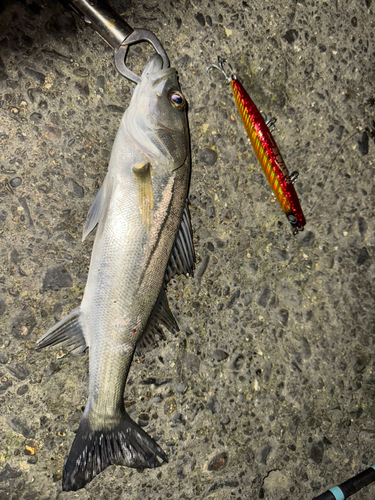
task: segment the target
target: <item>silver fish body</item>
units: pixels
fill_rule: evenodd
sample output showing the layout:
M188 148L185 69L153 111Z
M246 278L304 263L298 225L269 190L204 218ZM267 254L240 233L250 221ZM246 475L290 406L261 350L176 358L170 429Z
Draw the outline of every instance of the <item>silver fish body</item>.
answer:
M122 120L114 143L107 175L89 212L83 235L83 239L97 226L86 288L81 306L57 324L39 340L39 348L61 342L79 352L89 347L89 398L63 474L63 490L75 490L81 488L103 469L112 463L136 467L155 467L168 460L161 448L125 412L123 399L126 380L136 345L144 339L152 336L162 324L173 331L177 325L169 309L165 293L165 284L173 274L192 271L194 263L194 252L187 200L190 176L189 140L185 100L180 92L176 70L172 68L162 69L161 57L154 54L144 71Z

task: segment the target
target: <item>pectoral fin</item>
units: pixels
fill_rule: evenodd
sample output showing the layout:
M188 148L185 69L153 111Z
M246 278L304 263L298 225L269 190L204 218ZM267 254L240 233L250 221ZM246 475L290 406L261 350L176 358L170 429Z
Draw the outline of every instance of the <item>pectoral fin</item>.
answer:
M141 218L142 222L145 226L147 231L149 232L152 226L153 218L153 207L154 209L153 196L151 174L151 163L146 163L139 166L133 167L133 171L135 175L137 181L138 189L139 208L141 213Z

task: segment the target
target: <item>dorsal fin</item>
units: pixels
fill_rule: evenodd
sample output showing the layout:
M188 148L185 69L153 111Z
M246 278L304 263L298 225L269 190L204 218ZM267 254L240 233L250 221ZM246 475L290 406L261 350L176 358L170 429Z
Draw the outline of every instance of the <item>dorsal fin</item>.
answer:
M156 335L161 339L165 339L165 335L160 327L161 325L167 328L172 333L176 333L178 330L178 325L170 309L164 288L162 288L153 310L151 314L147 325L142 336L138 342L138 347L145 348L156 344Z
M193 244L193 234L191 225L190 212L188 206L188 201L186 200L185 206L182 217L179 230L177 234L165 275L165 283L168 283L175 275L182 274L186 274L193 275L195 260L195 252Z

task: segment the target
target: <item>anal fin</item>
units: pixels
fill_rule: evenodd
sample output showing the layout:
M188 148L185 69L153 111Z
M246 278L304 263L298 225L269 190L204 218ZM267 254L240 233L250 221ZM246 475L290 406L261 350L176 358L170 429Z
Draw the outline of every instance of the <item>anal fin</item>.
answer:
M80 320L80 307L78 307L56 324L41 337L37 342L37 349L41 349L45 347L55 345L60 343L72 353L77 355L83 353L88 347L84 336Z

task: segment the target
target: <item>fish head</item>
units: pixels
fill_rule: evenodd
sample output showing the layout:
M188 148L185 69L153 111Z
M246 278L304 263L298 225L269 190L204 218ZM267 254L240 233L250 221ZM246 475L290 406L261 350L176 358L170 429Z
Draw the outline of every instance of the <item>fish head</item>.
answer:
M137 144L143 151L153 168L166 168L172 171L182 166L185 162L189 153L189 141L187 119L186 101L181 92L175 68L162 68L162 59L157 53L151 57L141 76L141 81L135 88L130 105L124 117L127 130Z

